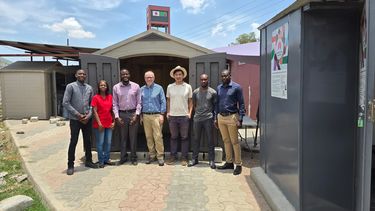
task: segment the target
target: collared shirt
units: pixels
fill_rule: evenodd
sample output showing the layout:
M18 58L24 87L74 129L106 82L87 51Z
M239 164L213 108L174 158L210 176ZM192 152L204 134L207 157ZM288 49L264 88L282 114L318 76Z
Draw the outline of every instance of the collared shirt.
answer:
M166 101L163 89L160 85L153 83L149 88L147 85L141 86L141 90L142 112L155 113L165 113L166 111Z
M194 121L203 121L208 119L213 118L214 114L215 107L217 95L216 91L210 87L209 87L205 90L200 87L196 89L195 89L193 93L193 100L195 113L194 116Z
M136 109L136 114L139 115L141 111L141 93L140 88L138 84L131 81L130 80L128 85L124 85L121 81L113 87L113 111L116 119L117 118L119 117L119 111L122 110L129 110Z
M82 83L77 81L71 83L66 86L66 91L65 89L63 100L63 104L64 108L68 111L68 115L67 118L71 119L78 120L77 115L79 114L88 115L88 117L91 117L92 113L91 106L91 102L93 95L93 91L91 86L85 83Z
M183 83L178 85L175 83L169 84L167 88L167 92L166 95L169 99L170 105L169 112L170 116L185 116L189 115L188 103L188 99L193 97L192 96L192 89L190 85L184 82Z
M218 97L216 107L216 114L221 113L239 113L240 119L241 121L245 113L245 109L243 93L242 89L239 84L236 83L232 81L226 86L223 86L223 84L221 84L217 87L217 91Z

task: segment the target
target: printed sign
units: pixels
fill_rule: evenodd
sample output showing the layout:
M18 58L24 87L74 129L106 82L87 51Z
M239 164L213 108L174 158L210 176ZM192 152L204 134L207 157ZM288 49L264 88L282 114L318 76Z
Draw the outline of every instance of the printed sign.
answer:
M281 26L272 32L272 40L271 63L271 96L284 99L287 99L287 75L288 53L288 23L286 23Z

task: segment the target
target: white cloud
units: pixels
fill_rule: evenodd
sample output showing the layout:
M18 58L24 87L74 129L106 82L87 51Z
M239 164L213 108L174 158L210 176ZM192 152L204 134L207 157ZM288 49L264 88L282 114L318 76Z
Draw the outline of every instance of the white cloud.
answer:
M184 10L187 10L188 13L197 14L201 12L206 8L212 3L212 0L180 0L180 4L181 3Z
M83 7L84 5L84 7L96 10L101 10L99 11L114 9L112 8L117 8L121 4L123 0L79 0L79 1Z
M211 28L211 36L212 36L218 35L226 37L229 32L232 32L236 30L239 23L237 18L233 19L231 18L234 18L227 15L226 16L222 16L220 20L222 20L221 21Z
M45 25L45 27L50 29L55 32L66 32L70 38L84 39L85 38L94 38L95 36L96 35L91 32L87 31L85 31L80 23L73 17L70 17L65 19L61 22L54 23L51 25Z
M260 36L260 30L259 32L258 27L261 25L258 23L252 23L251 26L251 32L255 32L256 39L257 37L259 40Z
M217 35L219 34L224 35L226 34L222 31L224 30L223 24L220 23L218 24L211 29L211 36Z
M0 1L0 16L2 20L3 21L7 21L15 23L19 23L25 20L32 15L24 8L16 3L12 5L8 2L6 2ZM28 10L30 11L34 8L30 7L31 10Z

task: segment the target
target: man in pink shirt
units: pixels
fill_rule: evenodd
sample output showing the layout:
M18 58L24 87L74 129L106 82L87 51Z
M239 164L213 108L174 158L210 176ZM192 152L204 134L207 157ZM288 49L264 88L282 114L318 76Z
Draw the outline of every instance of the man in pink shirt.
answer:
M139 121L139 117L141 110L141 93L139 85L129 80L130 78L130 72L126 69L122 69L120 72L121 81L113 87L113 110L117 124L119 124L121 129L120 132L121 146L121 156L120 161L116 164L121 165L127 161L127 154L126 149L128 140L130 141L130 145L131 153L130 158L133 165L137 165L137 157L136 153L137 145L137 136Z

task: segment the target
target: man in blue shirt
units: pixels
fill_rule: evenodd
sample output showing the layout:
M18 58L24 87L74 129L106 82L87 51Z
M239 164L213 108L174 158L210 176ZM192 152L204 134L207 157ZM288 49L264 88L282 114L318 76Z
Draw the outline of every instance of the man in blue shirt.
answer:
M226 161L224 165L217 168L220 169L234 169L232 154L232 149L234 152L234 163L237 165L233 173L235 175L241 174L242 170L241 149L238 138L238 128L242 127L242 121L245 114L245 110L243 94L242 89L239 84L232 81L231 80L230 70L223 70L221 74L222 84L217 87L217 98L216 111L217 117L215 121L215 125L218 126L223 139L225 149L226 157Z
M141 122L143 122L146 137L147 141L147 145L149 150L149 157L145 164L149 164L154 161L158 160L159 166L164 166L164 149L162 133L162 128L164 120L164 114L166 111L166 101L164 92L162 87L154 82L155 76L153 72L150 70L145 73L144 77L146 84L141 89L141 95L142 109Z

